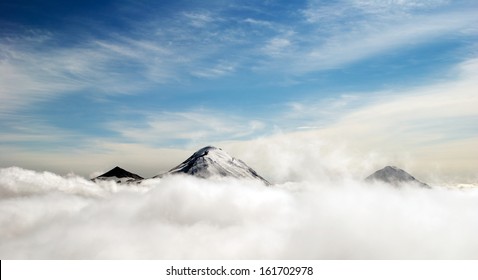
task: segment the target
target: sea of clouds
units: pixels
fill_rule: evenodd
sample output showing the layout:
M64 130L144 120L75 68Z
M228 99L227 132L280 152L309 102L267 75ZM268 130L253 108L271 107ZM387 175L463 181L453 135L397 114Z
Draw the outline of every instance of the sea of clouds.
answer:
M0 169L0 259L7 259L478 259L478 189L473 187L457 189L436 187L427 189L410 186L396 188L380 184L367 184L360 180L345 179L336 181L316 179L282 183L267 187L258 182L223 179L206 180L180 175L145 181L139 185L119 185L113 182L96 183L75 175L61 176L47 172L37 172L14 167Z

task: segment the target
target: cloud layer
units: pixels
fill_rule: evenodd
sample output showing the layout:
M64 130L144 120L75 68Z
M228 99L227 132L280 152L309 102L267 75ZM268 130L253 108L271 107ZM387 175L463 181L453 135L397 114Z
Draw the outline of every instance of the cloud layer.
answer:
M285 183L268 188L256 183L231 180L204 180L191 177L175 176L158 180L149 180L138 186L119 186L112 182L95 183L75 176L61 177L51 173L39 173L18 168L0 169L0 258L5 259L424 259L477 259L478 243L475 238L478 231L478 193L476 187L465 190L435 188L431 190L411 188L395 189L381 184L365 185L361 181L345 180L311 180Z

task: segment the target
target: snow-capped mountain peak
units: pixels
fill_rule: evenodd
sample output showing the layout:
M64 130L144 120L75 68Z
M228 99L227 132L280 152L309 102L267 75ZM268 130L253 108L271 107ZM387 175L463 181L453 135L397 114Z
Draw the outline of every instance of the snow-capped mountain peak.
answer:
M207 146L199 150L179 165L165 174L174 174L183 173L203 178L218 177L231 177L243 179L251 179L260 180L267 185L271 184L259 175L255 171L242 161L231 156L222 150L222 149L211 146Z

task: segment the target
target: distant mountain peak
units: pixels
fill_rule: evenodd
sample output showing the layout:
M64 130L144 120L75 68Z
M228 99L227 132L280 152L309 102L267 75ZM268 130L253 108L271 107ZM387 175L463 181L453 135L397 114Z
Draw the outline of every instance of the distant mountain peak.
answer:
M405 171L395 166L388 166L376 171L364 179L367 181L380 181L385 182L391 184L395 186L399 186L405 183L414 183L419 185L423 187L429 187L426 183L421 182L411 175Z
M126 183L144 179L140 176L136 174L130 172L118 166L117 166L105 173L92 179L94 181L101 180L106 181L110 181L112 180L117 182L118 183Z
M253 179L262 181L265 185L270 185L270 183L262 177L255 171L242 161L231 156L219 148L211 146L207 146L200 149L183 162L165 174L187 174L202 178L219 177L231 177L241 179ZM158 177L165 175L164 174L156 177Z

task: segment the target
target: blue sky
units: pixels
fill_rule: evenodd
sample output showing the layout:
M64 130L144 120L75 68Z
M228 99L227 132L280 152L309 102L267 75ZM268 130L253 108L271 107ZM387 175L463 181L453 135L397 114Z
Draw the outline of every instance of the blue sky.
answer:
M428 136L452 150L461 141L470 141L478 136L477 114L460 106L476 105L476 87L472 82L476 77L478 9L476 1L414 0L378 1L369 0L313 1L38 1L17 0L0 2L0 144L4 157L1 166L19 165L37 169L49 168L58 171L77 170L80 163L65 164L71 154L84 156L91 159L90 169L105 168L119 158L110 155L116 153L129 160L141 151L147 156L157 149L195 149L212 143L247 142L255 139L305 131L315 132L326 139L327 131L340 128L349 117L379 106L410 99L420 103L417 112L428 112L426 108L436 108L427 115L411 113L419 118L398 124L405 132L397 136L410 143L408 149L415 151ZM453 107L448 115L446 105L434 107L420 102L440 100L439 95L454 100L468 100ZM368 119L380 119L394 127L397 118L387 119L378 111ZM390 145L385 141L361 146L365 151ZM455 89L467 83L462 95L454 96ZM389 131L383 124L374 132L381 135ZM467 165L457 151L458 166ZM417 140L413 135L418 131L423 134ZM418 149L415 157L425 160ZM452 91L445 93L440 90L450 87Z

